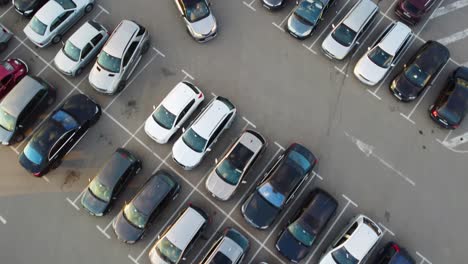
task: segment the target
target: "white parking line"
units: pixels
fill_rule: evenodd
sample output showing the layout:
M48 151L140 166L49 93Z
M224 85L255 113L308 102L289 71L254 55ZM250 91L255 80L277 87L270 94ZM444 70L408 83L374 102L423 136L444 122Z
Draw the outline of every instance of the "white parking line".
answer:
M109 15L111 13L109 11L105 9L102 5L98 4L98 7L104 12Z
M195 78L193 76L183 69L181 69L182 73L186 76L182 79L186 80L184 79L190 78L191 80L195 80Z
M86 190L86 189L85 187L78 196L73 200L72 200L68 197L66 197L67 202L71 204L78 212L80 209L76 204L76 203L85 192Z
M7 222L5 218L1 216L0 217L0 221L4 224L8 223Z
M344 69L348 64L348 61L343 67L343 68L339 68L339 67L335 65L334 67L335 69L346 77L350 77L349 76L344 70Z
M244 1L243 0L243 4L249 8L253 11L255 12L257 10L251 5L257 0L253 0L249 3L248 3Z
M418 255L421 259L422 261L419 263L422 264L426 262L429 264L432 264L432 262L431 262L425 257L420 253L417 251L416 250L416 255Z
M426 19L426 20L422 26L416 34L417 35L419 36L422 31L429 22L431 19ZM444 0L441 0L434 10L429 17L433 16L432 15L435 11L436 10L443 4Z
M153 45L152 49L158 54L164 58L167 56L155 47Z
M395 236L394 232L393 232L388 228L386 226L379 222L378 224L384 229L384 236L386 232L387 234L387 232L393 236Z
M13 6L12 4L9 8L0 15L0 18L4 18L2 17L5 16L13 7Z
M321 239L315 247L314 251L312 252L306 262L307 263L311 263L311 260L320 247L322 243L323 243L339 220L349 206L351 204L357 207L357 204L350 199L345 195L344 194L342 195L347 201L347 202L328 229L326 233L323 235Z
M47 66L46 64L36 75L36 76L40 76L47 68L49 68L48 64ZM54 60L54 58L50 60L49 63L50 65Z
M434 10L434 11L430 17L429 19L433 19L444 15L465 7L468 6L468 0L458 0L460 1L456 1L446 6L440 7Z
M255 127L257 126L250 121L244 116L241 118L248 123L246 124L249 125L253 127L253 128L257 128Z
M172 155L172 150L162 161L156 168L152 173L153 174L155 174L162 166L163 165L165 164L168 158Z
M275 140L274 144L278 146L281 150L285 150L285 148L277 142Z
M127 140L122 146L122 148L125 148L128 144L140 130L144 127L145 123L144 121L138 128Z
M101 9L96 15L93 19L94 21L97 20L97 19L104 11Z
M27 40L27 37L25 37L16 47L5 56L3 60L5 60L9 58L10 58L10 57L17 49L23 45L23 42Z
M468 37L468 29L465 29L465 30L457 32L451 35L437 40L437 42L438 42L444 45L448 45L457 41L464 39Z
M102 228L98 225L96 225L96 228L106 237L108 238L106 239L111 239L111 238L109 234L107 234L107 230L111 225L113 222L115 218L115 216L104 229Z
M446 139L441 143L445 146L449 148L454 148L460 145L468 143L468 132L455 137L454 137L450 139Z
M41 178L47 182L48 183L50 183L50 181L47 176L42 176Z
M293 8L288 14L280 23L280 24L275 23L277 22L272 22L273 25L280 30L284 32L285 32L285 29L283 27L284 22L290 17L293 12L294 12L295 8Z
M304 192L313 181L318 174L312 172L312 176L302 188L302 189L299 194L295 197L295 199L288 207L285 212L283 212L281 217L277 220L276 224L265 239L262 244L262 246L265 246L265 244L275 232L284 218L289 212L295 203L296 203L300 200L299 197L303 197L302 196ZM258 249L251 258L247 264L251 264L262 248L263 247L259 247ZM300 209L301 208L297 209L300 210Z

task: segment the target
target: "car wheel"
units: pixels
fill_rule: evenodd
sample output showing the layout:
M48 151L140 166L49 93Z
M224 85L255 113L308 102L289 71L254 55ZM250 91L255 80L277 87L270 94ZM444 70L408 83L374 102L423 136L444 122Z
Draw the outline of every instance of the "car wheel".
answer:
M149 41L146 41L143 45L141 52L141 54L144 54L148 52L150 45Z
M126 81L120 81L117 88L117 92L116 90L117 93L122 91L126 86Z
M83 69L82 68L78 68L74 75L74 77L81 75L81 74L83 71Z
M88 4L85 8L85 12L87 13L91 12L94 6L94 5L90 3L91 4Z
M61 41L62 37L61 35L57 35L52 39L52 43L55 44L59 43Z
M23 133L19 133L14 137L14 141L17 143L19 143L24 140L25 136Z
M5 51L7 49L8 45L7 43L0 43L0 52L3 51Z

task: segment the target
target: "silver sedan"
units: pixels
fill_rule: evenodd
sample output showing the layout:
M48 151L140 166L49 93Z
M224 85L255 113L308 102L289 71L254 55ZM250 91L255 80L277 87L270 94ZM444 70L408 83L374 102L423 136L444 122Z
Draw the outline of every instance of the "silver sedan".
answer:
M211 11L210 6L211 4L206 0L174 0L179 11L186 24L187 29L190 34L196 41L201 42L205 42L215 37L217 33L217 24L216 20Z

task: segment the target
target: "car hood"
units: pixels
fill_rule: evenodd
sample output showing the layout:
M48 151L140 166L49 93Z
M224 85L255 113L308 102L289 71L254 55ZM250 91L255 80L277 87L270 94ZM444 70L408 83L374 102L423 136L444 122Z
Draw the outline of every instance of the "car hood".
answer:
M325 39L322 44L322 49L327 52L333 55L336 59L340 60L344 59L349 52L352 46L352 44L350 47L346 47L337 42L332 36L330 33Z
M375 84L382 80L382 79L385 75L389 69L390 68L382 68L373 63L368 57L366 53L358 62L355 67L355 71L374 85Z
M54 62L57 67L60 70L64 72L70 73L71 72L75 69L78 63L77 61L74 61L70 59L70 58L66 56L62 49L60 49L54 59Z
M223 179L219 177L215 170L213 170L209 176L206 181L206 188L214 195L218 198L222 200L227 200L233 193L237 186L226 183Z
M173 153L173 157L177 162L186 167L191 168L195 167L201 160L203 156L203 153L200 153L196 152L190 148L185 144L182 139L183 134L174 144L172 149Z
M396 87L395 90L401 93L404 97L417 96L422 90L422 88L420 88L412 84L404 75L404 73L401 73L403 74L398 75L393 82L395 82Z
M151 116L149 116L145 123L145 130L147 134L159 143L163 144L167 142L172 133L171 134L171 130L168 130L162 127L154 121L152 114Z
M325 256L320 259L319 264L336 264L336 263L332 257L330 252L328 252L328 254L327 252Z
M89 82L97 89L105 91L109 93L112 93L116 91L117 84L116 82L119 78L120 74L118 73L112 73L104 69L96 63L89 75Z
M289 18L288 21L288 27L289 31L290 31L299 37L305 37L309 35L314 27L314 26L309 25L305 24L298 19L293 13ZM315 21L314 25L316 23Z
M123 241L130 242L135 242L140 238L143 233L143 230L137 228L128 222L123 213L123 211L120 211L120 212L117 216L114 223L113 224L114 230L118 238Z
M87 189L85 193L84 193L82 197L81 202L84 208L94 215L103 215L108 205L106 202L100 200L95 197L90 193L89 189Z
M278 215L280 211L279 209L274 207L271 205L259 195L257 191L255 191L244 204L242 209L244 213L246 220L256 227L261 229L265 229L269 227L274 221Z
M209 35L216 24L216 21L213 15L210 13L208 16L198 21L192 23L188 23L192 31L196 33L204 36Z
M292 236L290 232L287 229L282 232L276 244L277 249L281 252L282 255L295 262L298 262L305 257L308 252L308 248L305 246L301 244Z
M13 134L13 132L7 130L2 127L0 127L0 142L5 145L8 145L10 142L12 138Z
M159 256L155 249L154 248L150 251L149 256L150 262L153 264L169 264Z

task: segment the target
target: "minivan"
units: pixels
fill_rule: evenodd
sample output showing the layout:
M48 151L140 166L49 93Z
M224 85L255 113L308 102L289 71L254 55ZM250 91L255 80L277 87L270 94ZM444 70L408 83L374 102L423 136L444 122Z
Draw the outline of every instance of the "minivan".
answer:
M326 56L332 59L343 60L351 51L355 46L360 44L359 41L367 30L369 29L379 11L379 7L375 3L370 0L361 0L354 5L354 6L342 20L336 25L332 25L333 29L325 39L322 44L322 50Z

